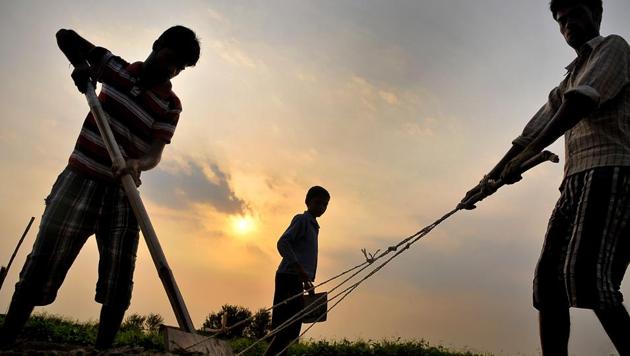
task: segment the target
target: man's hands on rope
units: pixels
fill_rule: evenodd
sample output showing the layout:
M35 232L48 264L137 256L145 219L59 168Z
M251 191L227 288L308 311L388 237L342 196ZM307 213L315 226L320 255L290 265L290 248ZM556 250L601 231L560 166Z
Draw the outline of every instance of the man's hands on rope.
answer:
M541 152L541 150L533 150L529 148L526 148L505 165L500 175L500 178L504 184L512 184L517 182L522 179L521 175L523 172L523 167L525 163Z
M522 179L523 165L529 160L541 152L525 148L504 164L499 164L488 174L484 176L478 184L467 192L465 196L460 202L460 207L467 210L475 209L477 202L494 193L498 188L495 183L500 180L502 184L514 184ZM470 200L476 196L481 199Z
M467 210L471 210L476 208L476 203L481 200L487 196L491 195L495 191L493 183L496 179L488 174L484 176L478 184L467 192L464 198L460 201L460 206ZM474 202L471 202L471 199L480 194L482 194L482 198L478 199Z

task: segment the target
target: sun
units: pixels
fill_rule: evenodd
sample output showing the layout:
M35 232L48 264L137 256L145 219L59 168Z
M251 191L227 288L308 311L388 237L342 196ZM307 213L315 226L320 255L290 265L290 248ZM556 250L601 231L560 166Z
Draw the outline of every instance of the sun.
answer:
M254 230L255 228L255 221L253 217L248 215L239 215L231 217L232 223L232 227L235 232L239 234L244 235Z

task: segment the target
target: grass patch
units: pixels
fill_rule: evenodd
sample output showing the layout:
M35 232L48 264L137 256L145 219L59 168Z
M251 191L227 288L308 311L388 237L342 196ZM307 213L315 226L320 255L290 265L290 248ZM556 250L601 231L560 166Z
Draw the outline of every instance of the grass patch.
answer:
M35 313L30 317L20 335L19 339L31 342L41 342L57 344L67 344L90 347L94 345L98 331L98 325L95 321L82 322L59 316L46 313ZM164 349L162 336L156 331L148 331L137 328L127 327L123 324L114 342L114 347L141 347L146 350L157 351L163 351ZM4 315L0 315L0 323L4 322Z
M300 356L402 356L489 356L489 354L480 354L469 351L458 352L449 350L441 346L432 346L423 340L383 340L379 341L367 340L369 341L358 340L352 341L344 339L339 341L315 340L309 340L294 344L289 349L289 355ZM229 341L235 353L240 352L252 344L255 340L244 338L236 338ZM261 342L245 354L247 356L257 356L263 354L267 346L267 342Z
M453 351L441 346L432 346L424 340L382 340L378 341L368 340L358 340L352 341L344 339L335 341L319 340L308 340L292 345L289 349L289 355L300 356L426 356L489 356L489 354L481 354L468 351ZM37 313L31 316L19 338L30 343L64 345L71 349L73 345L90 348L94 345L98 329L97 323L93 321L81 322L67 318L45 313ZM139 348L149 353L164 352L163 339L154 326L147 328L142 318L136 315L130 315L121 327L114 344L115 348ZM236 337L227 340L236 354L254 343L255 339L244 337ZM262 356L268 344L267 341L262 341L246 353L246 356ZM4 315L0 315L0 323L4 323Z

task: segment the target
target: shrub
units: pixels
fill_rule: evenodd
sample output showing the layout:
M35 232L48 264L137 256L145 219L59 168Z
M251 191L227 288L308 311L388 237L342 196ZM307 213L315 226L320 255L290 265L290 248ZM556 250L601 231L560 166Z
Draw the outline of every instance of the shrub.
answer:
M235 355L239 353L248 347L256 341L256 340L248 338L236 338L229 340L230 345ZM254 356L263 355L269 343L265 340L260 342L255 346L251 349L244 353L244 356Z
M139 332L144 330L144 325L147 317L134 313L127 316L124 321L121 325L121 331L137 331Z
M153 313L149 313L146 317L144 325L146 330L150 332L155 332L155 333L159 332L160 325L162 325L164 321L163 317L161 315Z
M203 324L201 329L220 329L222 325L222 318L225 313L227 316L227 327L231 326L252 316L252 313L246 308L240 306L230 305L227 304L222 306L221 311L209 314ZM245 330L248 326L248 323L244 323L221 334L223 336L228 338L241 337L245 336Z
M269 331L271 327L271 315L269 311L265 309L259 309L253 317L251 321L247 327L245 331L245 336L250 338L257 339L264 337Z

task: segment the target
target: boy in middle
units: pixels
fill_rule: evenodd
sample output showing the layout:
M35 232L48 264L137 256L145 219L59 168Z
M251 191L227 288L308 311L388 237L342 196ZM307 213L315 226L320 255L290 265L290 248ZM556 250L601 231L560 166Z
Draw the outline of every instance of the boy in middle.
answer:
M275 287L273 303L275 305L290 297L312 288L315 278L317 265L319 225L316 219L324 214L331 196L327 190L319 186L314 186L309 189L306 195L305 202L307 209L304 213L295 216L287 229L278 240L277 247L282 259L275 276ZM276 355L300 335L301 325L301 317L275 335L265 352L265 356ZM304 298L295 298L285 304L275 307L272 314L272 330L278 327L298 313L304 308ZM287 355L285 350L281 355Z

